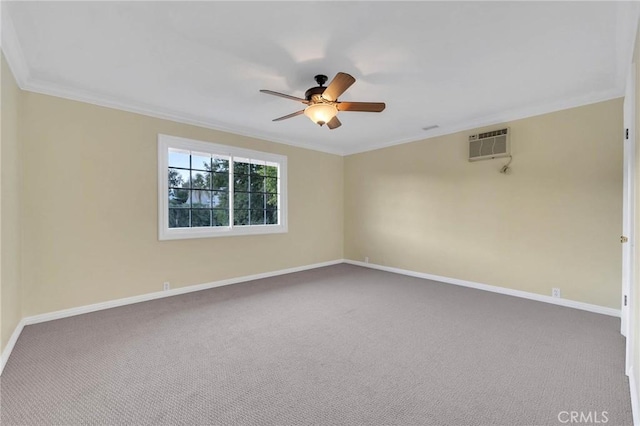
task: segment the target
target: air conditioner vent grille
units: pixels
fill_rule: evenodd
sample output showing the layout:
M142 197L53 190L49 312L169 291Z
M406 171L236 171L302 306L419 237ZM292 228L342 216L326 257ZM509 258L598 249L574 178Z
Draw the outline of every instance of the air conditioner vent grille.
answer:
M475 161L485 159L497 158L510 156L510 146L509 129L507 128L497 130L473 135L469 136L469 161Z
M507 135L508 129L503 129L489 132L481 133L478 136L479 139L487 138L495 136L503 135Z

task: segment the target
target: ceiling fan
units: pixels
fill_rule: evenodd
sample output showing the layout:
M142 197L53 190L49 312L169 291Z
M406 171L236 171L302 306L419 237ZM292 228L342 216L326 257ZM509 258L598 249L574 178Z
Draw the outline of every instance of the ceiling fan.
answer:
M316 75L314 78L319 86L308 89L305 93L305 99L269 90L260 90L260 92L285 98L300 102L308 106L304 109L275 119L272 121L280 121L304 114L317 124L321 126L327 124L328 129L334 129L342 125L336 114L341 111L380 112L385 109L385 103L379 102L342 102L338 101L338 97L344 93L356 80L350 75L339 71L326 88L324 85L328 79L326 75Z

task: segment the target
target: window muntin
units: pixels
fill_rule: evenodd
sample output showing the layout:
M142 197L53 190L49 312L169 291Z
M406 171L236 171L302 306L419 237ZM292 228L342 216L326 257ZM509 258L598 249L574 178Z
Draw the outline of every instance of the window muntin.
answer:
M278 163L269 162L238 157L234 159L233 165L234 189L234 198L233 203L234 211L233 218L235 226L252 225L277 225L279 214L278 202L279 192Z
M230 157L173 148L168 148L168 228L208 227L229 226L229 169Z
M159 214L160 218L159 239L190 238L248 234L286 232L286 157L262 152L163 135L159 135L158 143L159 153Z

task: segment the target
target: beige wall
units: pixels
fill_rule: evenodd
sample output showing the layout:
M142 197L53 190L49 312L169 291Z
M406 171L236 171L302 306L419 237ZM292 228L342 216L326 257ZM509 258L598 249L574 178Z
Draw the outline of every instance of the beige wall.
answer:
M162 290L163 281L170 281L173 288L339 259L343 257L343 157L284 145L28 92L23 92L22 139L24 152L23 173L24 210L23 269L23 315L27 316ZM164 241L157 241L157 133L167 134L281 154L288 157L289 232L285 234Z
M553 287L560 287L565 298L619 309L622 160L622 101L615 100L512 122L513 155L512 173L506 176L497 172L505 160L467 162L467 137L471 131L345 157L341 157L67 100L18 90L3 77L3 103L7 92L20 99L22 199L11 204L15 224L22 216L22 278L16 268L14 285L5 289L5 237L3 233L2 347L21 316L27 316L161 290L163 281L171 281L172 288L337 259L343 257L386 265L548 295ZM289 234L169 241L157 240L157 195L156 144L158 132L287 155L289 168ZM12 169L14 188L18 179L18 161L8 161L3 150L2 204L6 205L4 173ZM22 306L14 302L22 292ZM19 238L10 241L19 248ZM3 149L6 131L3 125ZM14 155L18 152L14 137Z
M510 122L513 159L509 176L498 173L506 159L468 162L468 136L476 131L464 132L345 157L345 258L363 261L366 255L373 263L547 295L551 294L552 287L560 287L564 298L613 308L620 308L621 274L620 240L622 208L622 99L600 103Z
M18 114L20 93L13 76L2 54L1 59L1 121L2 125L0 147L0 350L4 349L10 337L21 318L20 257L20 226L21 222L20 205L20 171L19 167L20 147L18 140Z

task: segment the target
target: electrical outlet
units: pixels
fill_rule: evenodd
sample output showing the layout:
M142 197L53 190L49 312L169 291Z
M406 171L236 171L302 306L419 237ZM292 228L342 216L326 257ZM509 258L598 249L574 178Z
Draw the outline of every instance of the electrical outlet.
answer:
M364 260L365 263L369 263L369 257L365 257Z
M170 289L170 282L164 282L163 285L163 290L166 291Z
M552 288L552 297L560 298L561 297L561 293L560 288Z

